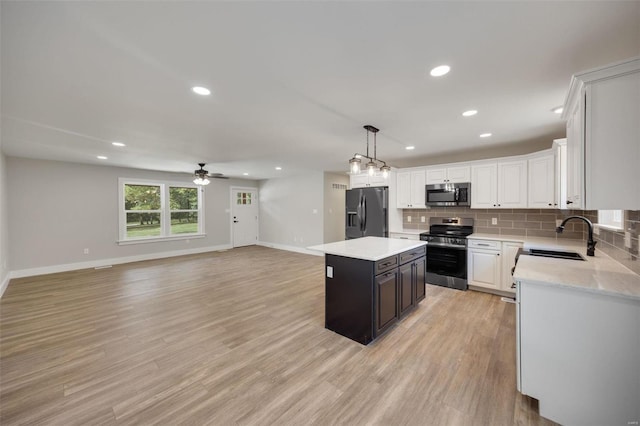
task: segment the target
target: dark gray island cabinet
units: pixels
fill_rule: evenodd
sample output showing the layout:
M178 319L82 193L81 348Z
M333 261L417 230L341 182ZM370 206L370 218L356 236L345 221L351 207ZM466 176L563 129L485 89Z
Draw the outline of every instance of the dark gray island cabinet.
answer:
M386 331L415 308L425 295L426 243L421 241L392 239L377 237L363 237L309 248L325 252L325 328L366 345Z

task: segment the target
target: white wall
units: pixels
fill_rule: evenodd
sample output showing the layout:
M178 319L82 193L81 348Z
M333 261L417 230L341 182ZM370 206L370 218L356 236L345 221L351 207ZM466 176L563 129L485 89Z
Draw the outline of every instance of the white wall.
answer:
M279 248L294 249L298 248L302 251L306 247L323 243L323 210L324 188L324 172L311 172L303 175L260 181L259 189L260 211L260 233L259 237L262 244Z
M8 283L9 264L8 239L8 233L9 229L8 225L7 180L6 158L4 154L1 150L1 141L0 143L0 294L1 296Z
M206 237L186 240L118 246L118 177L191 182L189 175L104 166L80 164L7 157L8 187L8 211L10 259L9 266L13 276L31 275L49 267L124 258L152 258L188 250L205 251L230 245L230 185L257 187L257 181L241 180L212 180L211 184L205 187L205 227ZM89 255L83 253L83 248L89 248Z
M324 243L328 243L343 240L345 239L345 195L346 189L338 189L334 188L333 184L344 185L347 189L349 186L349 176L346 174L324 173Z

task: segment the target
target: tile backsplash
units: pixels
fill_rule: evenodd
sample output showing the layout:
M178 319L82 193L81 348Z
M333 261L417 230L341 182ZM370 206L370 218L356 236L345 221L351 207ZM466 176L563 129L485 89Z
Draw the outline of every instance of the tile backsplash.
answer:
M587 226L581 221L571 221L566 224L565 230L561 235L555 232L556 222L572 215L581 215L590 219L593 223L597 223L597 211L534 209L471 209L467 207L440 207L429 209L403 209L403 229L409 229L428 230L430 217L469 217L474 219L474 232L501 235L545 237L554 238L587 239ZM625 224L624 229L631 234L631 248L624 248L624 231L614 231L601 228L598 235L593 236L598 243L596 251L600 250L640 275L640 261L638 253L638 247L640 243L640 211L625 211ZM491 225L495 217L497 224Z

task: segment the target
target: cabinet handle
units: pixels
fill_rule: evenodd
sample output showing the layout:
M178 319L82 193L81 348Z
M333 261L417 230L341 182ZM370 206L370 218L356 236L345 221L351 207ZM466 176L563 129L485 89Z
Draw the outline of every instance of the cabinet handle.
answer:
M573 201L569 201L569 200L565 203L568 204L573 204Z
M493 204L494 207L496 207L496 204Z
M479 246L490 246L489 244L479 243L476 244Z
M552 206L552 203L548 203L548 206Z
M500 256L500 253L497 253L497 256Z
M516 282L512 283L511 288L514 289L516 288L516 283L514 283Z

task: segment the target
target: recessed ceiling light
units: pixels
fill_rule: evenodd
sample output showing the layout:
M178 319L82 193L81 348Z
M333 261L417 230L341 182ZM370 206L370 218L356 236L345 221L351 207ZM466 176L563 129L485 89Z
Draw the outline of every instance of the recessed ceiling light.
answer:
M476 110L469 110L462 113L462 115L466 117L469 117L477 114L479 112Z
M196 86L192 88L192 91L200 95L210 95L210 90L204 87Z
M447 65L442 65L434 68L430 71L430 75L436 77L442 76L447 74L450 70L450 67Z
M278 170L278 171L282 170L282 167L278 166L274 168L276 169L274 170Z
M108 157L101 155L97 155L99 156L95 157L101 160L107 160L108 158Z
M482 138L487 138L493 135L491 134L493 133L482 133L484 134L480 134L479 137Z
M248 176L250 174L246 172L243 173L244 176Z
M415 146L408 146L404 148L407 150L414 150L415 148Z
M563 111L563 107L557 107L552 110L553 113L557 114L561 114Z
M124 143L120 142L112 142L112 145L118 147L125 147L126 145Z

